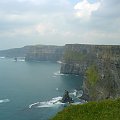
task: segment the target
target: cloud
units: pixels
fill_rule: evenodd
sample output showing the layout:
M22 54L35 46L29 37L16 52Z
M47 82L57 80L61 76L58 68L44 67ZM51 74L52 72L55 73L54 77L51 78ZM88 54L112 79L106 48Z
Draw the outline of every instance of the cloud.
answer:
M100 2L90 3L86 0L82 0L84 1L77 3L74 7L75 10L77 10L76 15L77 16L81 18L89 18L92 14L92 12L96 11L96 9L97 11L100 6Z
M106 19L115 19L119 17L120 17L119 10L120 12L120 1L118 0L101 0L101 5L97 12L96 11L96 16L99 17Z
M53 35L57 33L57 29L51 24L49 23L45 24L47 23L40 23L42 24L35 25L34 28L35 32L39 35L44 36L49 35Z
M0 3L0 49L8 47L10 45L5 45L9 42L13 47L18 47L25 44L25 45L34 43L39 44L52 44L63 45L67 43L80 43L103 44L120 44L120 34L119 36L120 30L120 12L119 14L120 8L120 0L65 0L1 0ZM18 41L23 41L23 44L22 42Z

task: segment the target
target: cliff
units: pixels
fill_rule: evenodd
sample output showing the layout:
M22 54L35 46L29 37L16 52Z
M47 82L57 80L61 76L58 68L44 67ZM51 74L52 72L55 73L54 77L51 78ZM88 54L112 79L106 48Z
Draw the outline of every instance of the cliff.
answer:
M93 60L96 61L96 54L93 52L95 52L94 49L95 46L91 45L75 44L67 44L65 47L65 49L62 61L63 63L61 67L61 73L68 74L84 74L86 69L87 69L87 67L88 65L93 63Z
M61 67L61 73L70 74L81 74L83 75L85 79L83 83L83 87L84 93L83 95L84 99L88 100L89 101L98 101L104 99L112 98L116 98L120 97L120 46L104 45L83 45L75 44L71 45L69 44L65 46L65 50L63 58L63 63Z
M11 57L9 58L16 57L25 57L25 60L28 61L56 61L61 60L61 59L63 55L64 48L63 46L59 46L45 45L32 45L34 46L30 45L32 46L25 46L21 48L17 48L5 50L1 50L0 52L0 56L3 57L3 56L6 57Z
M0 56L3 57L10 57L8 58L17 57L25 57L29 50L30 50L30 46L25 46L21 48L16 48L5 50L0 50Z
M35 45L37 46L32 46L30 50L26 55L26 61L56 61L61 60L62 56L63 56L64 48L63 46L59 46L45 45Z

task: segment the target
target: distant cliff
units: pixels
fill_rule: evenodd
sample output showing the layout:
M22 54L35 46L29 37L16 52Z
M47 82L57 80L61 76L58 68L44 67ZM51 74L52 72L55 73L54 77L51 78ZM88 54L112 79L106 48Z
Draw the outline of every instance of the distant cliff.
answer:
M30 45L32 46L26 46L21 48L17 48L5 50L1 50L0 52L0 56L9 57L25 57L25 60L28 61L56 61L61 60L62 56L63 56L64 48L63 46L59 46L47 45L32 45L34 46Z
M69 44L65 46L65 50L63 58L63 63L61 67L61 73L70 74L81 74L83 75L85 79L83 83L83 87L84 93L83 95L84 99L92 101L97 100L99 100L111 98L115 98L120 97L120 46L104 45L106 46L100 45L85 45L73 44Z
M0 56L3 57L11 57L9 58L16 57L25 57L28 52L29 50L30 52L31 47L30 46L26 46L21 48L16 48L5 50L0 50Z
M39 45L37 46L33 46L30 50L26 55L26 61L56 61L61 60L62 56L63 56L64 48L65 47L59 46L45 45Z

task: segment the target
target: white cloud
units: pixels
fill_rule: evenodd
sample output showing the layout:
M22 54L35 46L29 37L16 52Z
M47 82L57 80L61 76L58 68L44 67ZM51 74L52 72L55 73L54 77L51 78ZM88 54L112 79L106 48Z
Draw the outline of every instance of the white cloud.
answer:
M52 34L56 34L57 30L55 29L53 25L48 23L49 24L40 23L42 24L35 25L34 30L35 28L35 31L37 34L45 36L45 35Z
M81 2L77 3L74 7L75 10L77 10L76 15L77 16L83 18L89 18L92 14L92 12L98 10L98 9L100 6L100 2L92 3L92 4L87 1L88 0L84 0Z

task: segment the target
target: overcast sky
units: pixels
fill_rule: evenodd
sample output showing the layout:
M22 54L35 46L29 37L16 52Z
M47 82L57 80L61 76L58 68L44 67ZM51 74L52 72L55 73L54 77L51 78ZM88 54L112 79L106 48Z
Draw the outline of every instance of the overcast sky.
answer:
M5 49L17 47L21 47L25 45L38 44L46 44L63 45L67 43L74 43L97 44L119 44L120 46L120 0L0 0L0 49Z

